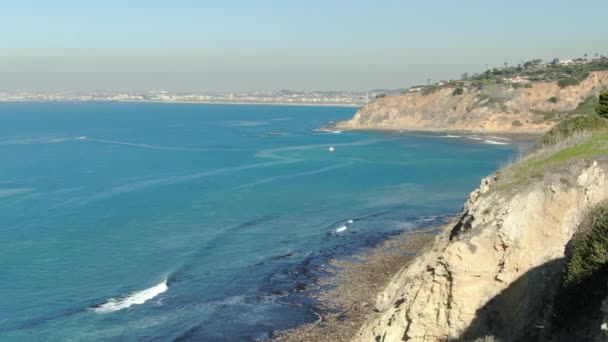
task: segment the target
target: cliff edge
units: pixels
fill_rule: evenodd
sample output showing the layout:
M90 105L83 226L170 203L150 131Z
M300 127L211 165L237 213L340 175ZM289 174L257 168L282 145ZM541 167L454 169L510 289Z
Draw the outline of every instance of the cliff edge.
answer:
M606 271L608 247L608 239L601 233L596 246L589 242L589 235L601 227L608 229L608 214L600 220L589 217L604 206L608 196L608 124L598 117L587 116L568 119L558 125L538 143L529 155L482 180L480 188L471 193L461 215L436 238L433 248L396 274L388 285L377 297L376 312L363 326L354 340L364 342L464 340L503 341L530 340L605 340L607 327L602 300L608 296ZM572 97L586 96L592 82L600 82L597 74ZM587 290L592 282L594 291Z
M493 132L543 132L548 130L560 120L574 112L579 114L591 107L589 102L595 100L600 90L608 86L608 71L590 72L588 77L576 85L561 87L557 81L549 82L537 82L526 84L495 84L482 87L465 87L458 91L453 86L435 87L428 87L420 91L407 93L379 98L363 106L351 120L343 121L333 125L337 129L381 129L404 130L455 131Z

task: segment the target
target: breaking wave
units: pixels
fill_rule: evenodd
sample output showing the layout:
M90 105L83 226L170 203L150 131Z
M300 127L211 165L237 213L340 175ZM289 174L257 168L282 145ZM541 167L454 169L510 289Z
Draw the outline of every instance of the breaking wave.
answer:
M512 140L512 139L504 137L496 136L488 136L488 138L490 138L498 140L505 140L509 141Z
M335 231L335 233L339 233L347 230L348 229L347 226L342 226L338 228Z
M487 144L502 145L506 145L509 143L503 142L502 142L491 140L484 140L483 142Z
M134 292L124 297L118 298L119 299L113 298L102 304L97 305L92 308L96 313L108 313L128 308L134 305L142 304L167 291L168 287L167 280L164 281L156 285L141 291Z

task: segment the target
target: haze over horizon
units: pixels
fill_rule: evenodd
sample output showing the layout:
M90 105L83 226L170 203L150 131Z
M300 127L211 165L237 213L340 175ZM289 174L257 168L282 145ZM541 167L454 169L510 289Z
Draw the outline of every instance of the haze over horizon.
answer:
M459 2L437 1L385 1L374 3L367 1L310 1L295 4L278 1L253 2L241 0L224 1L220 3L140 1L123 2L111 0L86 3L67 0L49 2L27 1L5 3L0 18L0 30L6 33L0 45L0 89L12 91L137 90L200 91L233 91L287 89L296 90L367 90L377 88L402 88L432 80L459 78L463 72L472 73L505 63L516 64L523 60L579 57L608 52L605 36L608 26L604 18L608 4L597 0L570 2L562 0L529 2L518 0L491 4L477 0Z

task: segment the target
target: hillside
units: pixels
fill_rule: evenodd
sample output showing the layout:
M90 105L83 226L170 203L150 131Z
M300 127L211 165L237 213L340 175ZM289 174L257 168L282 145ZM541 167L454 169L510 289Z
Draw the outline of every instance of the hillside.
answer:
M548 81L508 84L481 84L467 81L464 86L448 84L443 86L419 88L406 93L378 98L362 107L351 120L336 123L333 128L346 130L353 129L419 130L442 131L509 132L546 132L560 120L573 114L592 114L598 93L603 89L608 88L608 70L591 72L579 84L565 85L556 81Z
M354 340L364 342L461 340L506 341L525 340L560 341L605 340L608 309L608 241L606 234L608 227L608 123L596 116L578 116L563 121L542 139L529 155L482 180L480 188L472 192L461 215L445 228L444 232L437 237L431 250L421 255L395 275L387 287L377 296L376 310L359 331Z

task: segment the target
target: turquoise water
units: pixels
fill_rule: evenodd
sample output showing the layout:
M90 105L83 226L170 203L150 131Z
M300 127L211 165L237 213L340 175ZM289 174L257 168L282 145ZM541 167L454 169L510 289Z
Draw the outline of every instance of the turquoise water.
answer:
M331 133L314 131L328 122L352 117L355 108L270 106L103 103L0 103L0 289L0 340L58 340L113 341L168 340L243 341L266 338L276 330L315 320L314 305L301 291L323 272L327 259L356 252L402 230L441 222L444 214L457 213L468 194L482 178L520 148L516 143L493 144L479 140L416 134L386 134L362 132ZM273 131L286 135L267 135Z

